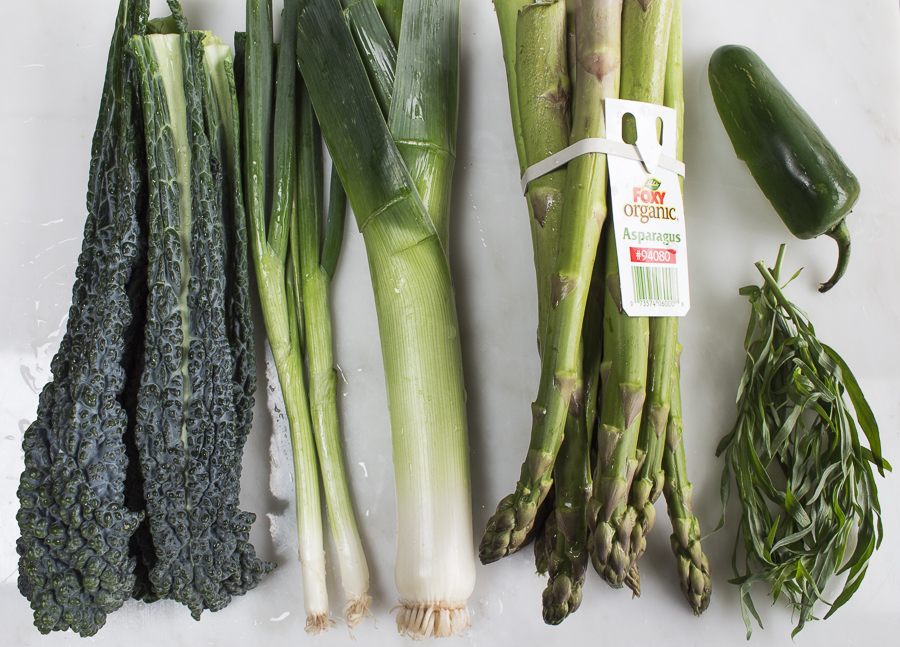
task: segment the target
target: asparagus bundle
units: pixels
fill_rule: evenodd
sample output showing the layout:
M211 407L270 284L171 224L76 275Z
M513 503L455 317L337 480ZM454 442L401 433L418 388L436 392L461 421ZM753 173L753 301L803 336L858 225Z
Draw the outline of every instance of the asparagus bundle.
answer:
M614 587L628 586L640 595L638 562L655 519L655 502L665 490L675 531L672 540L684 591L696 613L705 609L709 599L709 569L699 545L699 527L690 510L690 489L684 460L677 358L677 318L629 317L623 309L615 242L610 221L604 255L596 252L607 210L606 158L599 154L584 154L528 184L526 196L531 222L538 291L538 336L542 370L529 451L515 492L502 500L488 525L480 547L480 559L487 564L515 551L536 536L536 566L550 577L544 596L544 620L555 625L580 605L586 550L596 570ZM521 171L584 138L605 138L603 101L610 96L670 106L678 113L679 159L683 109L681 76L681 3L677 0L582 0L532 3L519 0L495 0L506 66L512 120Z

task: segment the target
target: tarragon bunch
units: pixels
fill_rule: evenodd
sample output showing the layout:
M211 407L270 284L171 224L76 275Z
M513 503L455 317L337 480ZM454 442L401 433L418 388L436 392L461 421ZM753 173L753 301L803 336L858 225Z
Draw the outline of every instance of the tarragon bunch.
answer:
M773 602L784 596L799 614L794 636L812 619L817 600L830 606L826 619L846 603L861 584L874 550L880 546L883 530L873 465L882 476L889 465L882 457L878 425L855 377L839 354L819 340L809 319L788 300L778 282L784 251L782 245L773 271L760 262L756 266L765 280L761 287L749 286L739 292L750 300L752 312L744 344L748 356L737 396L738 416L732 431L718 444L717 455L726 454L721 493L724 508L729 499L732 473L735 480L742 510L732 561L735 577L731 582L740 586L742 611L749 638L751 630L750 614L763 627L749 594L754 582L768 581ZM847 572L847 578L840 595L831 603L822 598L831 577ZM855 529L856 546L849 558L846 553ZM739 566L740 545L745 552L743 572ZM860 444L860 430L867 437L868 449Z

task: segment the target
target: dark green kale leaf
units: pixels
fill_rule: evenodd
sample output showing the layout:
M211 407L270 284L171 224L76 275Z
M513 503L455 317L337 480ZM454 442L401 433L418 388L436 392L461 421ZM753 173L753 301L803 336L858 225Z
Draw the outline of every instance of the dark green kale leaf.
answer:
M241 457L252 405L252 348L246 285L229 288L225 263L234 263L234 251L226 253L226 241L241 238L241 232L225 231L237 219L224 204L229 198L220 149L210 144L210 131L218 138L221 121L217 110L210 110L210 82L203 65L203 33L194 32L179 36L151 36L133 39L131 49L140 68L150 192L148 267L149 294L145 337L144 369L138 399L136 437L145 483L144 490L157 561L149 572L155 594L184 603L198 619L203 609L220 610L236 595L251 589L275 566L258 560L248 538L254 515L238 509Z
M111 45L101 108L92 144L92 158L87 201L88 213L65 336L52 363L52 380L42 389L36 421L25 431L23 443L25 466L18 491L21 506L17 518L21 535L17 542L20 592L30 601L36 626L43 633L71 628L83 636L94 635L104 623L107 614L119 608L135 588L135 557L129 553L129 541L144 514L125 505L127 415L123 403L127 365L134 356L128 345L140 340L132 307L141 301L142 289L135 270L144 262L141 227L146 191L143 173L140 113L132 91L132 63L123 55L129 38L146 30L147 0L121 0Z
M211 163L221 169L222 187L215 192L221 197L221 215L224 238L224 258L226 313L226 330L234 359L234 394L241 454L251 426L256 386L256 360L250 300L249 242L241 176L239 108L234 59L226 45L204 48L204 61L207 83L204 111L210 143ZM220 53L218 57L211 55L214 51Z

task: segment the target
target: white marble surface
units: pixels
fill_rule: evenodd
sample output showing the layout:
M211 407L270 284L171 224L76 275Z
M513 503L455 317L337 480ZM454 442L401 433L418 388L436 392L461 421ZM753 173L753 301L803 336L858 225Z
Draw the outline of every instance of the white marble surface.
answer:
M693 305L681 326L687 450L697 515L707 532L718 522L721 461L714 457L715 446L734 421L734 396L742 365L742 340L749 311L737 288L760 280L752 263L773 260L780 242L788 242L787 268L806 267L789 295L810 314L822 338L841 352L854 370L880 423L885 455L900 465L900 346L897 342L899 264L896 177L900 147L900 17L895 0L695 0L685 3L686 189ZM16 489L22 465L21 440L64 329L85 214L84 201L90 149L116 0L9 2L0 3L0 237L0 392L0 644L51 645L81 640L70 633L43 637L32 626L30 609L16 589ZM467 381L476 541L497 501L513 488L526 447L538 370L534 336L536 307L528 225L518 185L497 26L490 0L462 0L462 83L459 151L453 198L452 250ZM753 47L818 123L862 182L862 197L848 220L855 251L847 277L827 296L814 291L833 269L836 250L829 239L800 242L791 238L732 151L714 109L705 74L711 51L728 42ZM450 644L497 645L604 639L611 644L745 644L736 588L728 584L735 521L703 543L715 574L712 605L700 620L691 615L679 591L668 543L668 522L660 500L658 523L641 564L642 598L606 588L591 572L582 608L559 628L545 627L539 614L543 580L535 575L530 550L479 570L471 602L472 628ZM351 634L341 625L314 641L320 645L384 645L401 643L393 624L394 500L387 411L373 304L361 238L350 224L334 288L336 353L342 371L341 410L351 485L370 562L375 617ZM90 642L99 645L295 645L306 641L299 569L290 543L271 539L269 519L291 513L269 493L270 478L288 467L268 458L272 426L260 389L254 430L244 458L242 506L260 515L251 536L259 552L280 566L258 589L196 623L179 604L128 602ZM891 644L900 630L900 512L896 475L879 481L886 538L859 593L834 618L809 625L796 639L796 645ZM184 0L191 26L209 29L227 39L245 23L242 0ZM754 632L753 642L789 646L792 617L780 603L770 607L763 586L754 591L767 629ZM336 572L331 567L332 608L341 609ZM164 2L153 0L153 15L165 13Z

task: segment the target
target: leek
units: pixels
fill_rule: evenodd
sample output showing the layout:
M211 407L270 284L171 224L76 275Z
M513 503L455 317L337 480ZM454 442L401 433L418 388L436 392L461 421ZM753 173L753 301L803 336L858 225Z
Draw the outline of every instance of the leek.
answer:
M298 60L328 148L344 186L366 246L378 317L391 421L398 517L396 579L401 605L397 617L399 632L419 638L457 634L470 624L466 601L474 588L475 564L472 535L466 412L460 345L449 263L436 228L388 128L339 5L331 0L301 0L298 33ZM399 58L406 44L417 38L433 46L421 49L423 55L458 67L458 2L451 0L433 4L406 2ZM420 16L427 9L441 20L427 24ZM433 32L439 24L449 40ZM440 47L447 42L455 49L445 53ZM456 105L451 112L454 134Z

